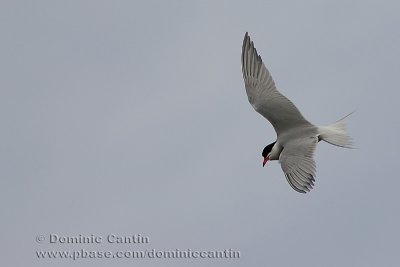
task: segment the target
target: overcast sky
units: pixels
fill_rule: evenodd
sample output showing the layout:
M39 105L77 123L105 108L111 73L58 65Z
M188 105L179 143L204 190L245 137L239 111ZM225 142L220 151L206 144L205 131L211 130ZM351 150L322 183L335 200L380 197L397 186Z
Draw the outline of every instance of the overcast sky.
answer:
M394 1L245 1L241 4L230 1L1 1L0 8L0 172L1 241L0 266L175 266L398 266L400 212L398 167L400 126L398 97L400 58L400 5ZM320 143L316 149L317 173L315 188L306 195L295 192L286 181L278 162L272 162L262 169L262 149L277 138L272 126L252 108L247 99L241 73L240 56L243 37L247 30L280 90L296 104L307 119L318 125L330 124L350 112L356 110L348 119L349 131L359 149L347 150ZM90 250L211 250L240 250L240 259L39 259L36 250L79 250ZM48 237L52 234L63 236L92 235L106 237L110 234L149 236L149 244L51 244ZM36 239L42 235L45 239L40 244Z

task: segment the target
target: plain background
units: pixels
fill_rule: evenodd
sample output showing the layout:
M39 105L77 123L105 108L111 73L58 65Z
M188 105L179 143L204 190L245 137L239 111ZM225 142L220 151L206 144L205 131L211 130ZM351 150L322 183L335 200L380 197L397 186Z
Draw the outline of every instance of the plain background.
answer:
M399 117L398 98L400 50L400 6L397 1L244 1L240 3L231 1L0 1L0 146L1 266L181 266L397 266L400 233L398 157ZM318 168L315 188L306 195L294 192L285 179L278 162L272 162L262 169L261 149L276 139L272 126L252 109L247 100L242 79L240 60L242 40L247 30L281 92L291 99L311 122L319 125L330 124L350 112L357 110L348 120L349 131L359 149L347 150L320 143L315 156ZM39 260L35 250L80 249L96 250L185 249L199 250L232 249L241 251L241 259L131 259ZM142 234L151 238L148 245L87 245L37 244L35 237L52 233L66 236L115 234L122 235Z

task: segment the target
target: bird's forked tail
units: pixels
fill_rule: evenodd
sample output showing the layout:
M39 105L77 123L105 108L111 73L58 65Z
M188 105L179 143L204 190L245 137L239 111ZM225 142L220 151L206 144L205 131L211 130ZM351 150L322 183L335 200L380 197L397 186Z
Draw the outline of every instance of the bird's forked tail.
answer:
M346 129L346 124L345 119L353 113L353 112L344 117L333 124L326 126L319 126L319 133L320 131L319 138L322 140L333 145L346 148L354 148L352 140L352 138L347 134Z

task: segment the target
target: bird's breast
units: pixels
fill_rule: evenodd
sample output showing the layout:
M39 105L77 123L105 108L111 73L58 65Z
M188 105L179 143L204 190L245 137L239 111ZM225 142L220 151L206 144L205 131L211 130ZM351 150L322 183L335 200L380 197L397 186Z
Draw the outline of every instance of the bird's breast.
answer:
M272 147L269 159L272 160L278 160L281 152L282 152L283 148L283 147L279 142L278 140L273 147Z

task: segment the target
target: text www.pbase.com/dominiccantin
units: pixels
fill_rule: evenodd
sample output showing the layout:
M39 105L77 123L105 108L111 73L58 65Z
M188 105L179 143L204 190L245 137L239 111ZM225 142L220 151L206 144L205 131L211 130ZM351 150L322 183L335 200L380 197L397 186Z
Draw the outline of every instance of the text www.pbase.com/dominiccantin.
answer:
M82 249L78 250L58 250L36 251L37 258L42 259L70 259L74 260L83 259L128 259L126 258L135 259L240 259L240 251L236 251L231 249L219 250L194 250L190 249L182 250L178 249L172 250L159 250L153 249L122 251L111 251L91 250Z

